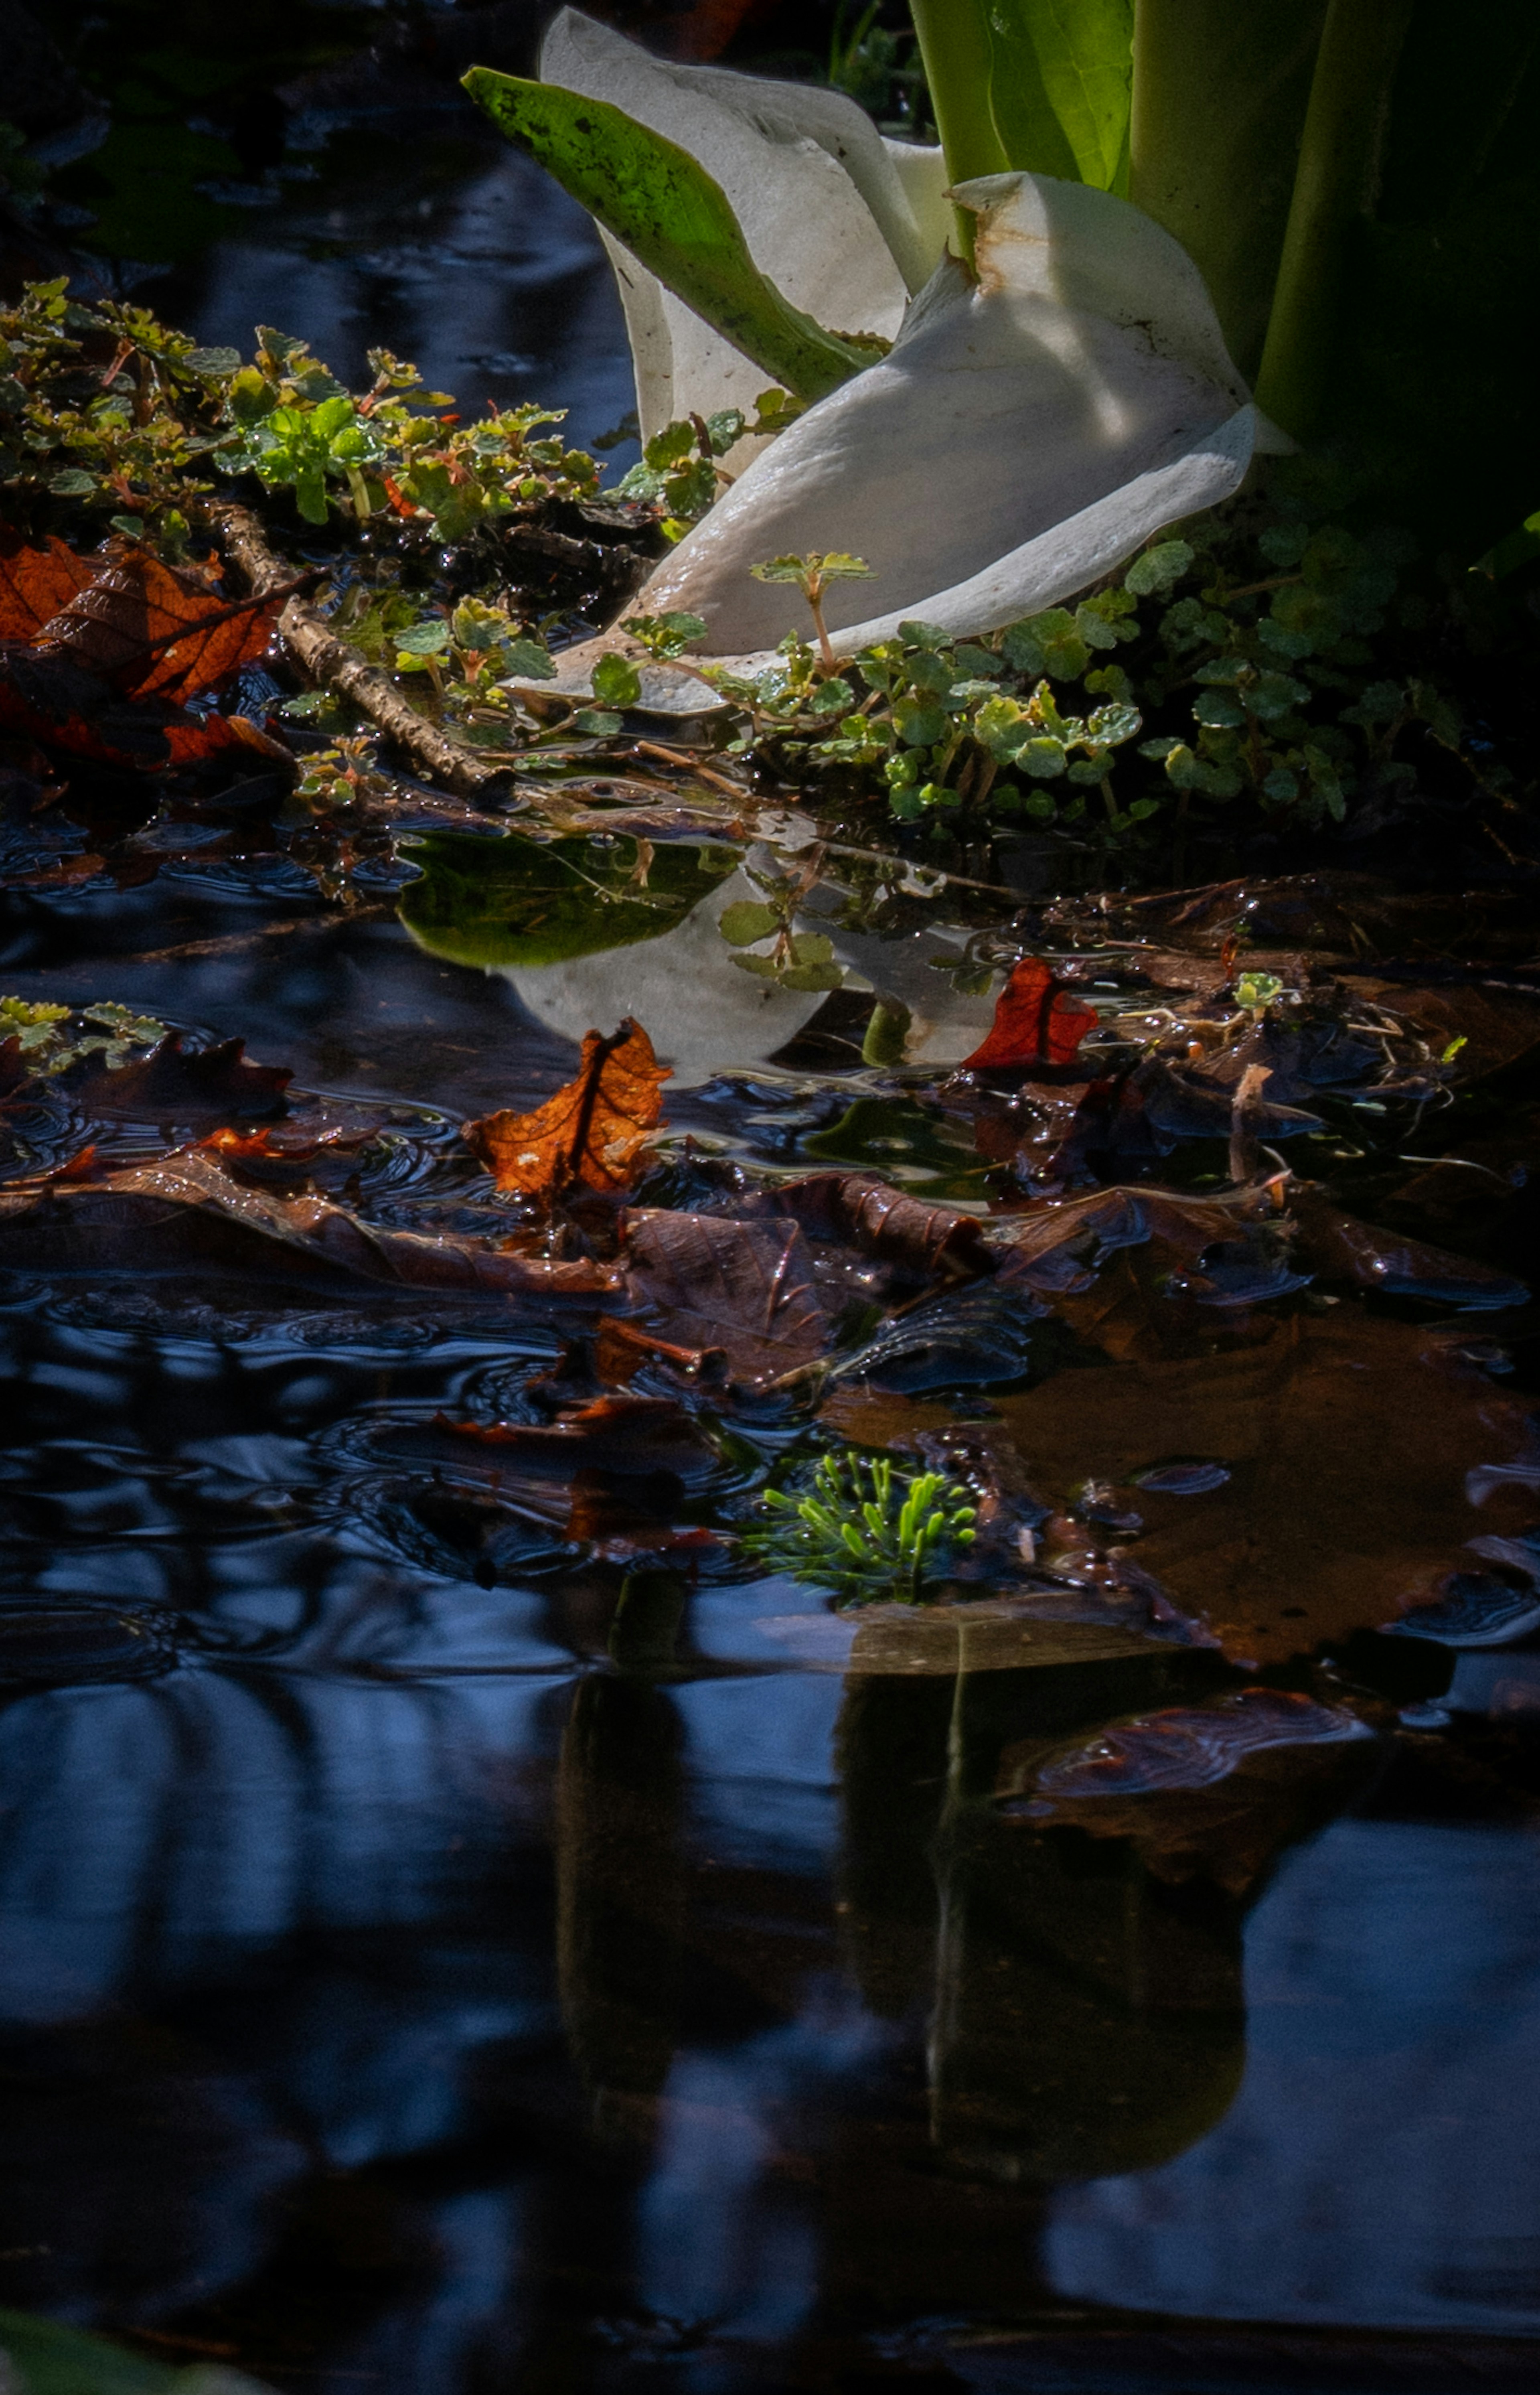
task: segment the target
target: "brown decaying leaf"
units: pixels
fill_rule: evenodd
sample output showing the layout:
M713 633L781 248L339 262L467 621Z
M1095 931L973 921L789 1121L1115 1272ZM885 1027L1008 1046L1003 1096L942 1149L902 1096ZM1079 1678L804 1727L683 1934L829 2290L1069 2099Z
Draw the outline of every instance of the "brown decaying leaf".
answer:
M198 1261L292 1279L342 1273L375 1283L561 1299L600 1297L616 1290L619 1275L591 1262L518 1257L467 1239L375 1228L320 1197L288 1198L238 1182L208 1150L190 1148L156 1162L112 1172L87 1188L0 1193L0 1259L12 1267L94 1271L177 1272Z
M112 1068L96 1061L65 1076L65 1083L84 1114L162 1121L206 1131L226 1127L236 1118L276 1114L283 1109L292 1069L252 1064L244 1059L244 1041L236 1038L200 1051L186 1052L181 1032L168 1032L147 1056Z
M137 697L157 696L181 703L260 657L269 644L280 601L270 597L254 603L237 602L235 612L194 573L168 566L145 548L122 549L96 566L88 582L77 588L32 637L36 645L64 653L82 668Z
M31 643L37 640L45 626L93 582L98 568L53 535L40 547L9 526L0 526L0 640Z
M870 1174L826 1172L781 1184L758 1201L763 1210L790 1216L814 1237L847 1239L867 1254L928 1277L941 1269L988 1272L994 1263L979 1221L949 1208L924 1204Z
M630 1212L626 1221L629 1283L635 1301L651 1314L662 1333L693 1349L721 1351L733 1379L750 1382L775 1377L823 1354L829 1341L830 1322L814 1283L811 1255L800 1227L787 1218L749 1221L646 1210Z
M525 1115L504 1110L463 1125L463 1136L503 1189L534 1197L556 1198L580 1187L615 1195L631 1185L641 1152L662 1118L662 1084L671 1074L657 1063L646 1030L627 1016L610 1038L591 1030L584 1039L579 1073L541 1107Z
M434 1427L494 1466L506 1456L518 1465L569 1475L581 1469L640 1480L663 1471L687 1482L715 1470L717 1456L692 1416L674 1398L612 1393L594 1399L548 1424L499 1423L485 1425L439 1416Z

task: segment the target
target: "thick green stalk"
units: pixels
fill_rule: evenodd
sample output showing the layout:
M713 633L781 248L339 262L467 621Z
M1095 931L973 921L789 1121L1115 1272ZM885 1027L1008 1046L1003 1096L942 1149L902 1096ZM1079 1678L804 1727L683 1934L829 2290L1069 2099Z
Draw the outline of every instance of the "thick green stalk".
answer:
M1261 358L1326 0L1136 0L1128 197L1180 242L1202 271L1238 367L1253 376ZM1383 0L1356 0L1365 16L1377 13Z
M1007 170L1009 163L994 126L990 99L994 52L982 0L911 0L911 12L950 180L954 183ZM972 261L974 219L969 210L954 209L960 254Z
M1340 311L1349 239L1354 223L1373 204L1392 81L1411 10L1411 0L1331 0L1316 60L1294 191L1257 389L1258 404L1297 439L1316 430L1323 414Z

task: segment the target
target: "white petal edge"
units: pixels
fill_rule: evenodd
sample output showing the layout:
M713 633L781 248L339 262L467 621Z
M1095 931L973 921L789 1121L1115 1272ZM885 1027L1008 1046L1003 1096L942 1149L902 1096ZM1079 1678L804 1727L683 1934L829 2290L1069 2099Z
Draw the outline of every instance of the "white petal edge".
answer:
M912 285L932 265L887 146L859 107L843 95L657 60L626 38L569 8L552 22L540 54L541 79L612 103L688 151L724 189L757 263L792 304L836 331L895 335ZM638 417L645 436L692 412L706 416L734 405L748 413L773 378L727 342L613 242L606 241L618 273L638 369Z
M702 615L716 654L758 653L807 621L791 589L751 580L749 567L772 555L839 548L868 559L876 582L836 584L825 603L836 647L846 651L911 615L943 623L957 634L986 631L1082 589L1171 521L1214 504L1238 486L1257 442L1258 420L1191 259L1157 224L1112 194L1046 178L1012 174L960 187L956 196L980 212L978 287L948 258L913 305L891 355L821 401L770 446L652 576L636 603L651 613L679 606Z

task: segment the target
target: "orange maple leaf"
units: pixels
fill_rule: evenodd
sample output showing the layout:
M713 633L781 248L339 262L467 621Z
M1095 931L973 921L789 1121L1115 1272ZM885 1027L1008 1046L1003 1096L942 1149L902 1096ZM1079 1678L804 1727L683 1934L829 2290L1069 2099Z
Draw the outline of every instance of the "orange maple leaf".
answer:
M578 1074L542 1106L527 1115L503 1110L463 1126L463 1137L494 1175L499 1188L533 1196L559 1196L577 1185L612 1194L629 1187L638 1157L662 1117L661 1083L672 1076L657 1064L647 1032L628 1016L609 1039L593 1030L585 1037Z

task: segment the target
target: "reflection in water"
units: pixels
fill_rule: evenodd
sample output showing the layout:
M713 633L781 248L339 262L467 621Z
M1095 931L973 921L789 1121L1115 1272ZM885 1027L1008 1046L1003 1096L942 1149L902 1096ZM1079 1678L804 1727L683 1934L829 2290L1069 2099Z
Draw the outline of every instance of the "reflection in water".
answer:
M0 1714L0 2296L91 2325L231 2346L251 2371L407 2391L595 2383L675 2354L702 2388L792 2384L831 2337L862 2343L927 2317L1033 2317L1060 2301L1318 2322L1533 2327L1540 1981L1531 1841L1518 1830L1342 1814L1375 1740L1263 1751L1213 1786L1095 1801L1149 1808L1110 1834L1022 1810L1039 1765L1112 1720L1211 1702L1222 1664L1179 1647L956 1674L957 1639L912 1641L941 1668L904 1671L898 1634L819 1615L809 1593L633 1572L597 1563L484 1588L446 1545L431 1569L349 1502L365 1429L432 1416L533 1367L494 1326L395 1346L386 1319L267 1316L245 1335L74 1328L23 1293L3 1314L20 1436L5 1469L7 1617L46 1605L46 1667L67 1675L59 1608L155 1625L153 1655L87 1641L79 1683L10 1687Z

